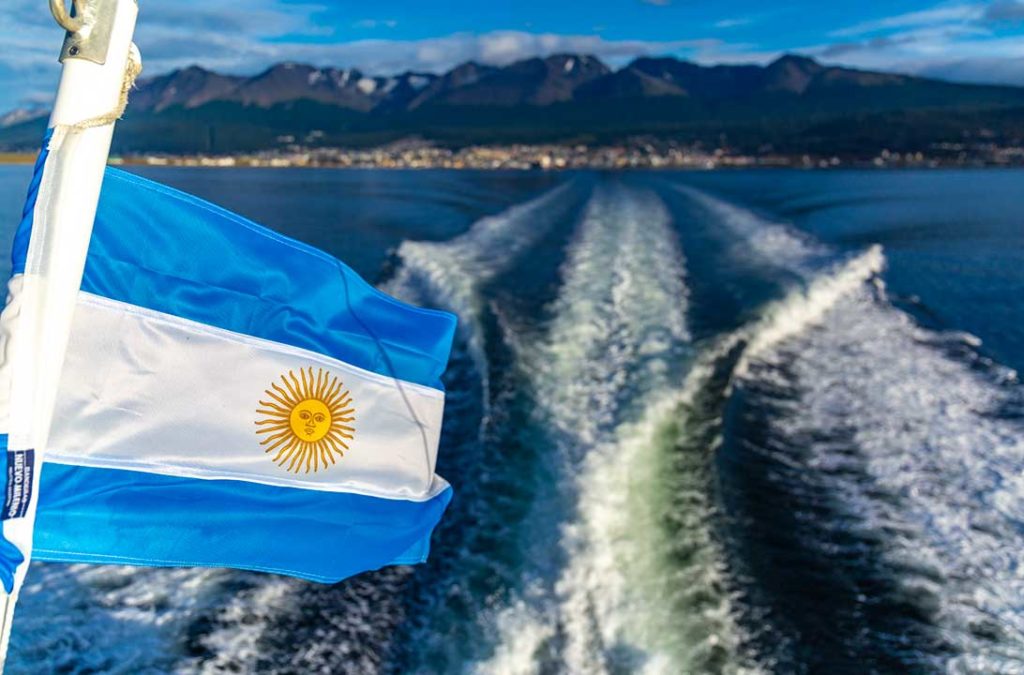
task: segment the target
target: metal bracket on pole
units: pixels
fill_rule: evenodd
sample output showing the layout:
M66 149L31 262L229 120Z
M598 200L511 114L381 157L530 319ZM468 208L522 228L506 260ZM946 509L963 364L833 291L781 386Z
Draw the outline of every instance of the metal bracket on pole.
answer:
M59 58L61 63L70 58L84 59L101 65L105 64L119 0L73 0L74 15L69 15L65 4L66 0L50 0L50 7L55 19L67 32Z

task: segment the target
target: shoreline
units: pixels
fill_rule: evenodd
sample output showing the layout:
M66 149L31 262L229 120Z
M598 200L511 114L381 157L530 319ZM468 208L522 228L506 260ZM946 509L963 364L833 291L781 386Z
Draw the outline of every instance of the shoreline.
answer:
M788 158L721 157L712 160L680 162L631 162L627 163L583 162L561 165L519 161L499 162L431 162L371 161L345 162L297 161L289 157L238 155L221 156L217 155L161 156L111 156L108 165L113 166L130 166L229 169L310 169L414 171L427 170L476 171L528 171L551 172L586 171L690 171L695 172L761 169L822 171L869 170L1024 169L1024 157L1019 161L991 161L979 158L950 160L946 159L917 159L910 161L880 159L843 161ZM37 153L0 153L0 166L34 165Z
M457 168L439 166L431 167L337 166L299 166L239 165L227 166L192 164L155 165L131 162L111 162L107 165L115 168L126 167L186 168L216 171L225 169L258 171L265 170L306 170L414 172L429 171L512 172L565 173L591 171L612 173L638 171L642 172L723 173L755 170L774 171L838 172L849 171L880 172L906 172L975 171L1024 171L1024 165L979 164L916 166L895 166L845 165L837 167L825 167L775 166L717 167L713 168L643 167L610 168L604 167L575 167L567 169L557 169L469 167ZM33 166L35 157L29 160L8 161L0 157L0 166Z
M768 148L755 152L744 152L735 148L638 141L611 145L523 144L462 146L458 148L441 147L421 140L407 140L373 148L324 147L290 144L270 149L244 152L196 152L179 154L166 152L140 152L113 154L109 160L111 165L208 167L215 168L274 168L516 170L558 171L571 170L662 170L695 171L743 169L897 169L1024 168L1024 145L954 142L936 143L924 150L898 151L885 148L866 148L859 153L839 154L779 151ZM30 164L36 160L34 152L0 152L0 164Z

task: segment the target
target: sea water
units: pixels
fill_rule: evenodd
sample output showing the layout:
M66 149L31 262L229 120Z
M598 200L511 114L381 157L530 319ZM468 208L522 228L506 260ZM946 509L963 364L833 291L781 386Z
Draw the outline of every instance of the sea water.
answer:
M448 403L438 469L454 486L456 494L425 566L381 570L332 586L246 572L33 564L16 618L11 659L16 672L657 673L1024 672L1024 401L1016 370L1024 365L1024 171L777 171L591 173L180 169L139 167L138 173L200 195L340 257L380 287L402 299L458 313L461 328L446 381ZM28 167L0 167L0 233L9 241L20 214Z

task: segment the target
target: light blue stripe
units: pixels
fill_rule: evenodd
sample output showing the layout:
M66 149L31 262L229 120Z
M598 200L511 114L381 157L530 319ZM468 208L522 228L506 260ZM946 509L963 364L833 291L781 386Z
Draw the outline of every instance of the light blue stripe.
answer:
M46 463L42 470L33 554L37 560L163 566L227 567L283 574L330 583L386 565L419 563L426 559L430 535L452 497L450 488L425 503L384 499L351 494L276 487L238 481L179 478L147 473Z
M379 292L337 259L190 195L115 169L107 168L81 289L112 299L312 351L385 375L441 389L441 376L446 366L456 322L450 313L415 308ZM15 271L23 271L31 224L31 209L19 228L12 256ZM37 185L43 164L39 164L32 184Z

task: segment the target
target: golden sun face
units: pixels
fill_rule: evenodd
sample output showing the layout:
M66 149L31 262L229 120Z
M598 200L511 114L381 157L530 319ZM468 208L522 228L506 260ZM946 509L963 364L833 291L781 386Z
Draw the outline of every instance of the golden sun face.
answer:
M274 453L272 461L290 472L316 472L336 463L335 455L342 457L354 438L355 410L348 390L342 390L343 383L327 370L310 368L299 370L298 378L292 370L281 377L280 383L271 383L271 388L265 391L268 399L259 401L257 431L266 453Z

